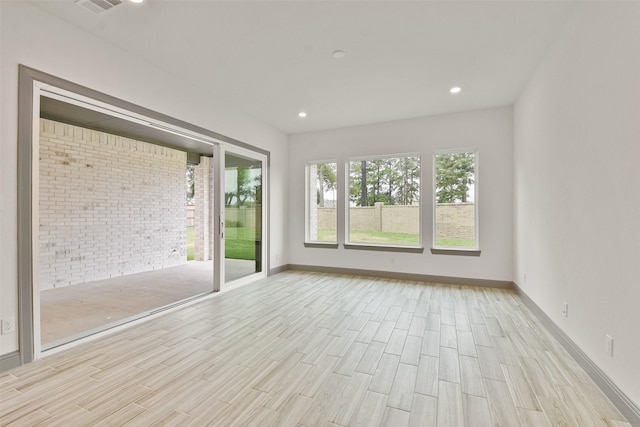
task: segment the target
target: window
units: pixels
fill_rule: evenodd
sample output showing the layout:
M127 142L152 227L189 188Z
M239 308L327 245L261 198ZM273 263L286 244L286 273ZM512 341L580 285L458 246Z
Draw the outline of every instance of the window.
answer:
M462 150L439 152L434 155L434 184L435 188L434 237L434 248L445 249L477 250L478 246L477 181L477 150Z
M420 182L421 164L419 155L358 159L350 159L348 166L349 170L348 185L348 213L347 242L356 244L416 247L421 246Z
M306 191L307 201L307 231L306 240L310 243L337 243L337 210L336 206L337 198L336 190L337 178L337 162L312 162L307 165L307 187Z

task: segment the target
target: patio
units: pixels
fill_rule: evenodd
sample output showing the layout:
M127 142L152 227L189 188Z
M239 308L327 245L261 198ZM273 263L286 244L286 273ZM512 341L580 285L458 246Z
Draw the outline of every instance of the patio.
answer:
M44 347L54 346L87 331L102 327L198 295L211 292L213 285L213 261L190 261L184 265L123 276L76 285L42 291L40 295L41 331L41 341ZM253 271L253 261L227 259L225 263L225 283L244 276Z

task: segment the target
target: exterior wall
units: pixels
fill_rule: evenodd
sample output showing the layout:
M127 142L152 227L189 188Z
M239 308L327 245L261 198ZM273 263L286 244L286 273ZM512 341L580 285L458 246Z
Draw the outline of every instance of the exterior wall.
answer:
M200 261L211 260L213 255L213 235L214 231L213 222L213 213L211 207L214 171L212 157L201 156L199 164L194 167L194 188L195 218L194 222L195 230L195 260Z
M420 206L393 206L382 205L380 208L380 218L381 230L382 232L415 234L419 233L420 229L419 223L420 219Z
M40 289L48 289L179 265L186 261L185 184L186 153L143 142L47 120L40 119L40 197L39 206L40 228Z
M317 229L322 230L335 230L337 225L336 216L337 215L336 208L317 208ZM313 221L313 217L312 219L309 221Z
M186 215L187 227L194 227L195 225L195 205L189 203L186 207Z
M466 239L471 240L475 239L475 205L471 203L461 203L459 204L436 204L436 237L444 237Z
M350 227L353 230L381 230L380 208L377 206L365 206L367 207L354 208L350 208L350 219L349 217Z

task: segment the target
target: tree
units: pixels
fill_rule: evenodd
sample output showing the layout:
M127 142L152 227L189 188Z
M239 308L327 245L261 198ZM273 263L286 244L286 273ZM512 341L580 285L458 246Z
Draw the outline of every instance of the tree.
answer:
M260 178L252 178L251 167L236 167L238 168L227 168L228 172L235 170L235 186L225 193L225 204L228 206L234 205L238 207L245 205L250 201L255 201L255 189L257 185L260 185ZM232 179L234 174L227 174L226 179Z
M188 164L186 170L186 196L188 201L192 201L195 195L195 184L194 169L194 165Z
M407 157L398 159L398 163L394 171L393 179L397 189L396 204L405 205L410 205L419 200L420 190L420 163L418 157Z
M232 191L228 191L230 192L225 192L225 204L226 206L230 206L232 203L232 202L236 195L236 193Z
M437 203L453 203L460 202L464 203L468 201L470 187L475 181L475 153L471 152L464 152L462 153L452 153L436 155L436 193Z
M317 177L317 202L319 207L325 207L325 192L331 190L335 190L337 181L336 176L336 163L320 163L316 165Z
M402 157L400 158L390 158L358 161L350 162L350 182L349 197L351 202L358 206L372 206L379 201L388 205L410 205L419 202L420 174L420 161L418 157Z
M236 206L239 207L245 204L245 203L253 194L253 186L251 182L250 175L250 168L246 167L237 167L236 184Z

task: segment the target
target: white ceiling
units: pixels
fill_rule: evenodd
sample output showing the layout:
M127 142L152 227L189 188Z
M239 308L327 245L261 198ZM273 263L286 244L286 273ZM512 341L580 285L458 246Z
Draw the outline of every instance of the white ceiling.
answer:
M295 133L512 104L571 12L574 3L565 1L379 1L375 2L349 1L171 1L147 0L140 5L127 2L98 16L69 0L36 2L37 6L146 60L191 84L197 85L216 99L225 101L287 133ZM346 51L345 58L334 59L331 52L338 49ZM455 85L463 87L460 94L450 95L449 88ZM303 109L309 115L304 119L298 118L297 113Z

